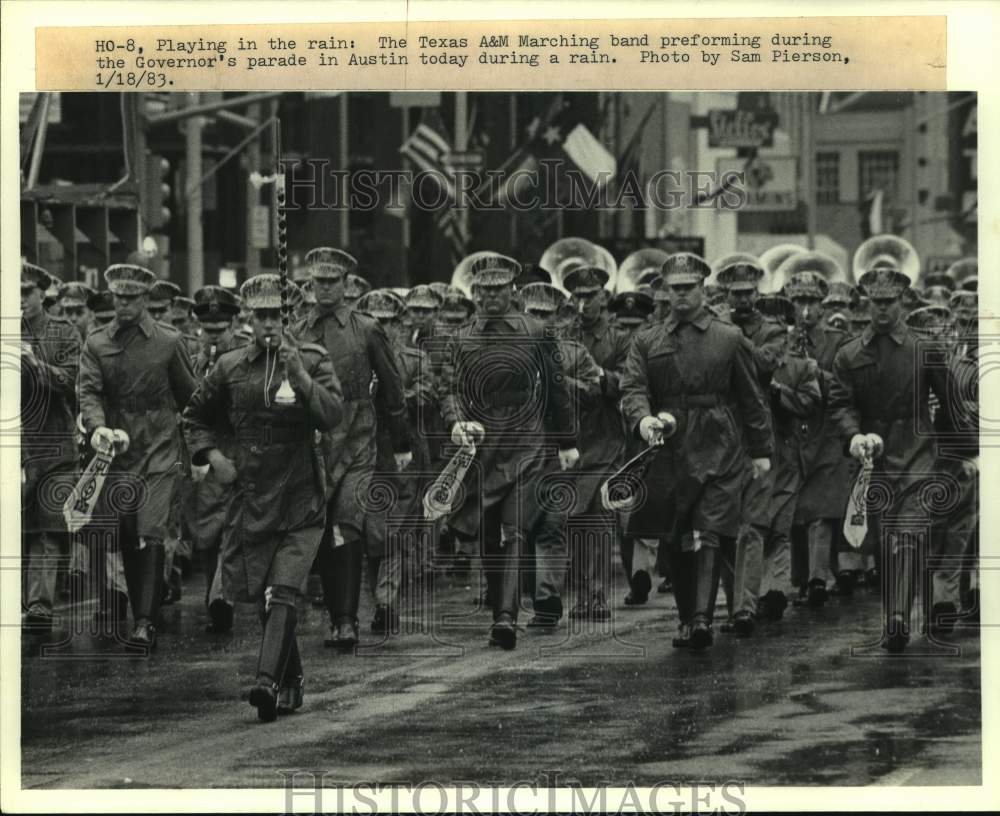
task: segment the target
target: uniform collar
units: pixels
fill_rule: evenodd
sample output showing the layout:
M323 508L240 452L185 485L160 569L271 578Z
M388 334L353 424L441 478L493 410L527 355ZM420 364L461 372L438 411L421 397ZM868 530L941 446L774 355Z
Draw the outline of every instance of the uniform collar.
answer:
M706 330L711 322L712 316L706 308L702 305L699 309L688 323L694 326L702 332ZM675 316L671 313L664 322L665 329L669 333L673 333L683 324L678 321Z
M318 322L330 316L335 317L340 326L343 327L347 324L350 316L351 308L346 302L342 301L335 309L330 312L320 314L319 306L313 306L307 319L307 324L310 329Z
M150 337L154 330L155 322L148 312L145 310L139 320L134 324L124 325L119 322L117 316L112 320L111 325L110 333L112 337L116 337L121 331L128 328L133 325L138 327L145 337Z
M521 313L511 310L509 310L502 315L477 314L476 321L479 326L485 326L488 322L499 320L503 322L512 329L516 330L520 328L524 325L524 317Z
M902 320L898 320L894 327L888 334L897 345L902 345L907 335L907 330ZM874 330L871 325L866 326L861 335L862 343L867 346L871 344L878 335Z

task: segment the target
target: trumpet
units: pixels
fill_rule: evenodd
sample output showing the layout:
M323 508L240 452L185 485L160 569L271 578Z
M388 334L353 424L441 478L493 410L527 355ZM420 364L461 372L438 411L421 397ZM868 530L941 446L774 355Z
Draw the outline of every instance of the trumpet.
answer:
M283 378L275 395L275 404L286 406L294 405L296 402L296 396L290 382L288 374L287 364L285 364L283 370ZM272 336L268 335L265 340L268 348L272 348L274 340Z

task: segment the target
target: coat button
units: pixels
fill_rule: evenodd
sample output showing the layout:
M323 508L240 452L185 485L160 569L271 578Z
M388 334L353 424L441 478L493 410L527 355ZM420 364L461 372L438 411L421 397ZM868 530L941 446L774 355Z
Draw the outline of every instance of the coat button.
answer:
M260 453L260 448L257 444L252 444L249 449L251 453L252 453L256 455Z

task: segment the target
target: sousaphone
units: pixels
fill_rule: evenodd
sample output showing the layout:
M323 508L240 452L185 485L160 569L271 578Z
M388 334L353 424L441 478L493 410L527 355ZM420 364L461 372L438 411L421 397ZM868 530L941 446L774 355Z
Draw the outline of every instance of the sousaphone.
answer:
M611 254L605 249L585 239L576 237L569 237L558 240L547 248L539 261L539 265L551 271L553 285L565 292L563 280L570 270L582 266L589 266L601 268L608 274L609 279L605 288L613 292L617 277L618 267Z

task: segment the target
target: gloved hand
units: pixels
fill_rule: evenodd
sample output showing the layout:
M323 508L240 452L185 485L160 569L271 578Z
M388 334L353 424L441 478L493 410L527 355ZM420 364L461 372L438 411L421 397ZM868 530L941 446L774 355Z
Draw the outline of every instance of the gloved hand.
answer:
M560 450L558 456L561 469L564 471L575 467L579 460L580 456L578 449L574 447L568 449Z
M126 452L130 445L130 440L126 432L121 429L115 429L113 432L113 441L116 449L116 453L120 454Z
M979 458L978 456L971 459L962 460L962 471L965 478L970 480L976 478L979 472Z
M100 426L93 431L90 442L91 446L95 451L108 452L113 448L115 441L115 432L108 427Z
M880 456L884 450L884 441L879 435L872 433L866 434L869 444L869 449L873 458Z
M771 467L771 463L770 459L766 457L752 459L753 477L755 480L769 473Z
M650 445L659 444L664 427L664 423L657 416L647 416L642 419L639 426L640 436Z
M459 421L454 424L452 428L451 435L452 442L457 445L467 446L473 444L478 444L485 436L485 430L481 424L477 422L467 422Z
M400 472L410 465L413 459L413 455L411 451L407 451L400 453L395 453L394 456L397 471Z
M864 434L855 434L851 439L849 447L849 452L851 456L861 461L870 456L870 442L868 436Z

